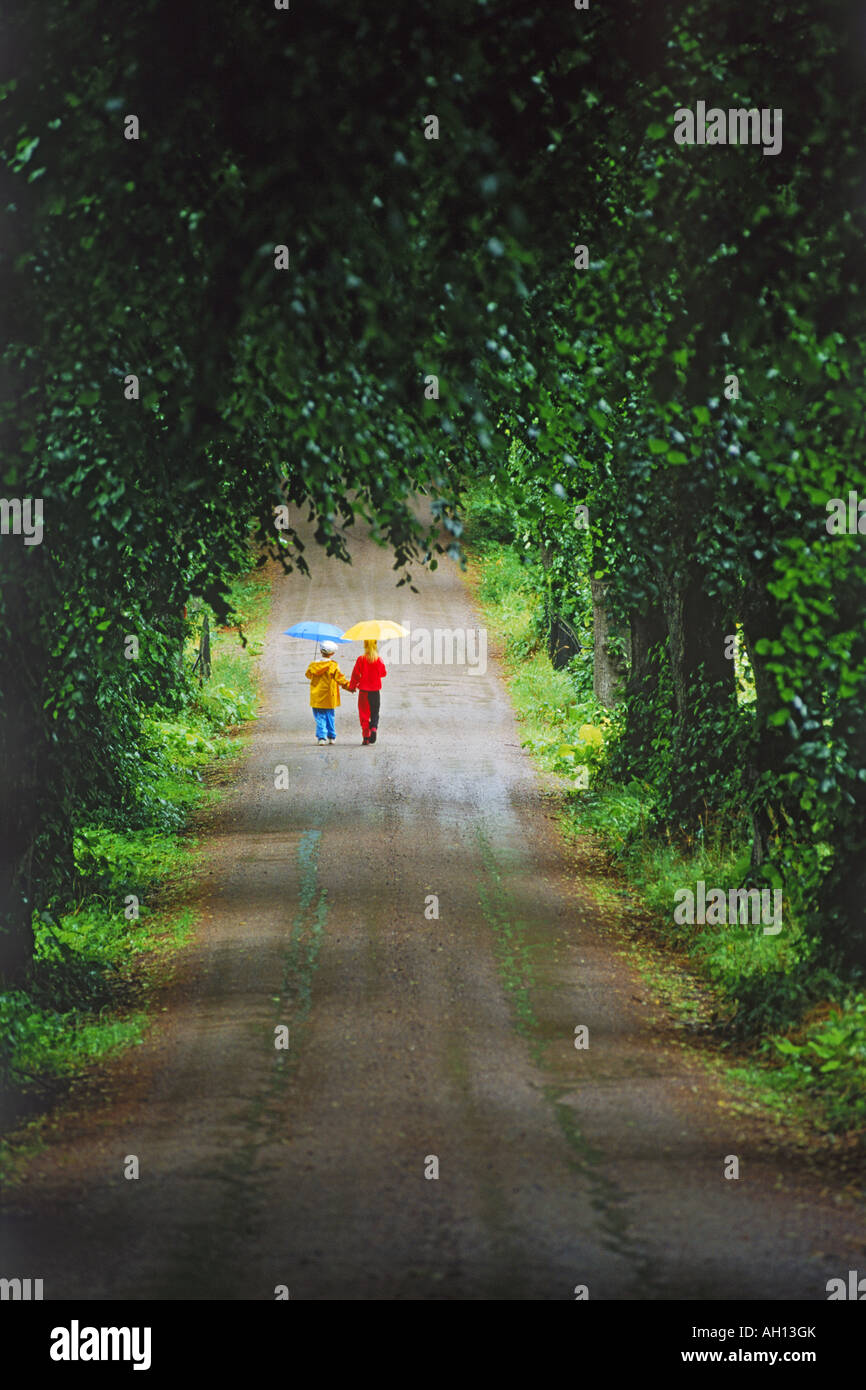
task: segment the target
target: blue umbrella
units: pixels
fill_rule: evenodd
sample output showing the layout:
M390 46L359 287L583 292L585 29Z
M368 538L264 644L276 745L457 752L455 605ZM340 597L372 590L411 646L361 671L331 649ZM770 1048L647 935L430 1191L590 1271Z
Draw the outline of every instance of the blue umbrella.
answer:
M326 640L340 642L344 640L341 635L342 628L329 624L312 621L305 621L296 624L284 632L285 635L312 640L319 642Z
M341 637L341 628L334 625L312 621L305 621L296 624L284 632L285 635L316 641L317 644L326 640L341 643L347 640Z

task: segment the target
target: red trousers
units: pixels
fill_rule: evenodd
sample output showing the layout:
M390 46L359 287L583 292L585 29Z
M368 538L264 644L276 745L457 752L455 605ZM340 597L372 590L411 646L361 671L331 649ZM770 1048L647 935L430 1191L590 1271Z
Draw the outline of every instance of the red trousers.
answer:
M363 735L366 739L371 731L377 731L379 718L381 691L358 691L358 712Z

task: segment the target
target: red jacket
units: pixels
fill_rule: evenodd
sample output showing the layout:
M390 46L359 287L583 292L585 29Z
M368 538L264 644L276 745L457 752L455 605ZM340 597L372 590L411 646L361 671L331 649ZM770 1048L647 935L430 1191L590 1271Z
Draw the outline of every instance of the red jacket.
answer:
M352 673L349 687L350 691L360 690L365 691L381 690L382 678L388 675L383 661L379 658L374 662L370 662L364 654L357 658Z

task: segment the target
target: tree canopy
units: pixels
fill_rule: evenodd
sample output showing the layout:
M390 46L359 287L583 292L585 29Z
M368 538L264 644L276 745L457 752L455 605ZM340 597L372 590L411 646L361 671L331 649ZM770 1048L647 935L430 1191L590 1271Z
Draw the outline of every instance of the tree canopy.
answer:
M0 762L3 768L0 886L7 972L27 963L32 909L68 875L72 825L101 809L130 818L142 793L136 751L141 710L172 697L185 678L175 659L187 600L198 595L224 613L229 578L245 564L249 536L293 566L306 564L296 536L275 526L275 507L285 500L311 508L323 546L345 556L344 529L360 514L393 552L399 576L438 552L407 504L421 490L456 538L461 482L492 473L554 555L563 593L573 564L603 577L613 617L632 634L625 770L651 772L671 824L692 823L706 805L742 797L754 821L755 864L801 877L816 931L856 963L866 953L866 575L863 535L828 532L827 502L866 488L859 447L863 409L863 28L850 4L762 6L636 0L622 8L456 0L371 7L334 0L282 9L230 0L145 0L133 7L71 1L7 11L0 74L0 171L4 228L0 280L6 327L0 389L4 497L43 499L43 543L0 538ZM781 111L783 146L677 144L674 112L698 106ZM747 720L737 708L725 640L741 622L759 697ZM576 504L589 507L589 538L570 525ZM654 726L666 728L668 753L660 761Z

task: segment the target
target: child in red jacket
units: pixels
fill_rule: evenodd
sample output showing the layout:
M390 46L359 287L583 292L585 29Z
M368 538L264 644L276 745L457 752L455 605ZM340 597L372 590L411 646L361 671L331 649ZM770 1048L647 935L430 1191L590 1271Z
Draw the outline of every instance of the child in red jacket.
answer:
M358 707L364 745L376 743L380 708L380 695L382 678L388 675L385 666L378 654L376 641L364 640L364 654L357 658L348 687L350 691L359 690Z

